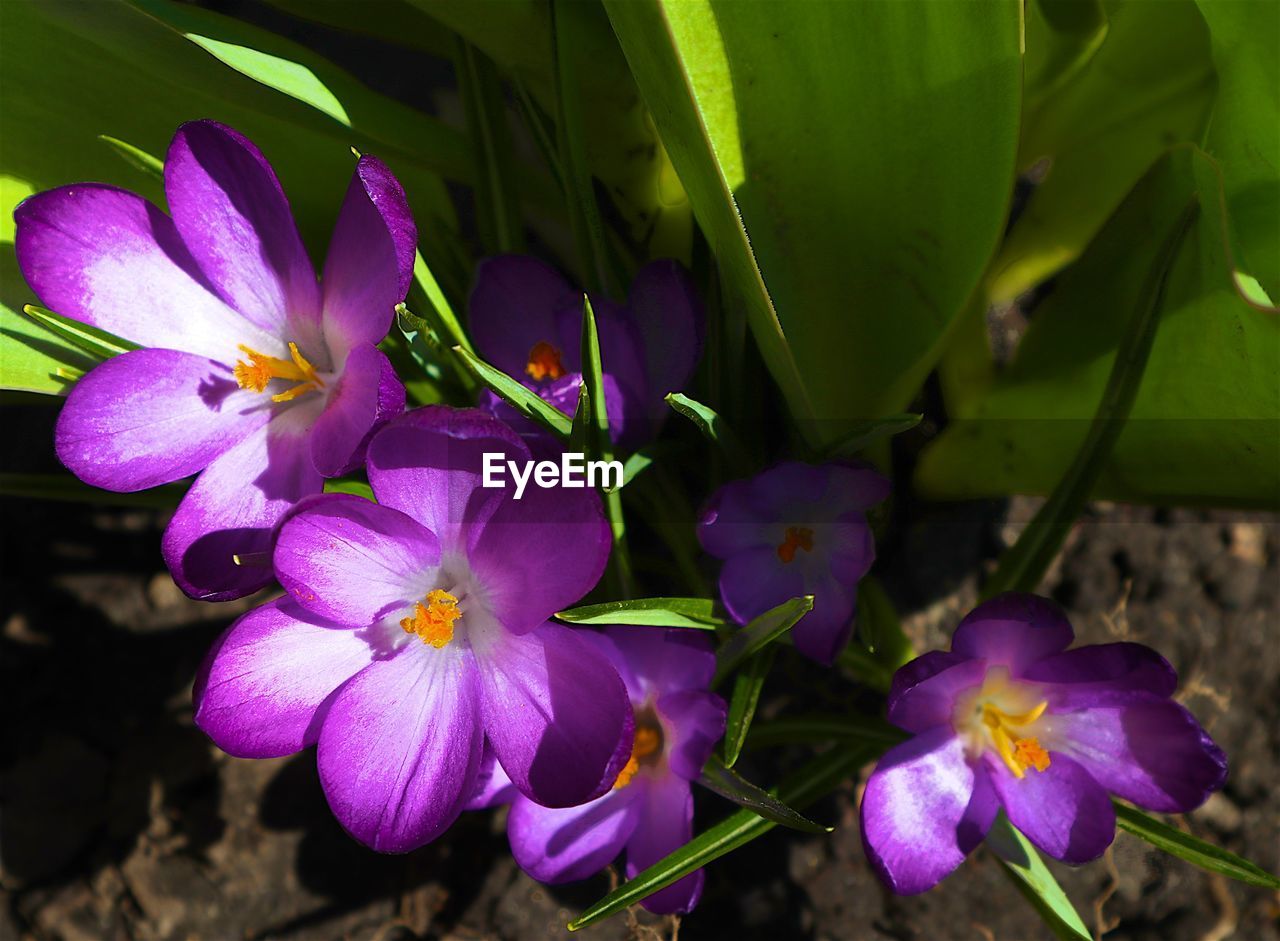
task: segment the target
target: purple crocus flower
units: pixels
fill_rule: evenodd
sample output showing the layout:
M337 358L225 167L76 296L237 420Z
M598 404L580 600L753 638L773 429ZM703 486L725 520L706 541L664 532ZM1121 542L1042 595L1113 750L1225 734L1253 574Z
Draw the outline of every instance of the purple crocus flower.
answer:
M1065 863L1078 864L1100 856L1114 839L1115 813L1107 792L1150 810L1171 813L1189 812L1224 785L1227 759L1190 712L1170 698L1178 680L1172 667L1151 648L1130 642L1066 649L1073 640L1073 629L1055 604L1033 595L1008 593L978 606L956 628L950 652L930 652L898 670L889 693L888 719L915 737L886 752L868 781L861 807L862 834L869 858L885 882L897 893L924 892L951 872L984 837L999 810L1041 850Z
M344 473L361 462L363 445L374 426L403 410L406 394L385 356L376 349L411 278L417 233L402 188L386 167L373 156L359 158L333 234L321 284L303 245L282 188L261 151L238 132L209 120L180 126L167 153L163 179L172 218L134 193L101 184L75 184L36 194L16 209L16 254L23 274L44 305L145 347L107 360L83 377L69 393L56 429L56 450L63 463L88 484L115 491L133 492L200 473L163 536L163 555L178 585L191 596L215 600L242 596L270 583L269 569L236 566L232 555L267 551L274 526L299 499L322 489L323 477Z
M700 355L704 315L685 270L674 260L657 260L637 272L626 306L593 295L591 299L600 341L606 404L612 437L621 447L631 448L655 437L669 410L663 399L667 393L681 390L692 375ZM469 302L470 329L478 350L489 361L568 414L575 411L581 378L580 345L584 295L547 264L529 255L502 255L481 261ZM512 419L516 414L491 394L486 394L481 406ZM529 422L512 422L520 427L535 427Z
M630 756L609 793L577 807L549 808L538 804L512 789L500 767L494 766L469 805L473 809L511 800L508 834L514 857L524 870L541 882L558 883L584 879L602 869L626 849L626 878L632 878L690 840L693 810L691 786L725 730L726 706L722 698L707 689L715 670L715 657L706 639L688 631L663 631L645 627L618 627L589 637L623 677L635 715L635 733ZM663 914L692 911L701 894L705 876L700 869L645 899L642 904L652 912Z
M698 522L698 536L705 551L725 561L719 580L722 602L741 624L794 597L813 594L815 607L791 630L796 646L803 655L829 665L848 640L852 630L858 581L866 574L875 558L874 540L864 511L889 496L890 483L870 468L837 463L817 465L785 461L749 479L732 481L713 494Z
M244 615L219 640L204 664L195 686L195 722L225 751L237 757L276 758L316 744L320 783L337 818L353 836L380 852L406 852L436 837L452 823L475 790L486 739L519 792L557 807L581 803L608 791L629 757L633 715L622 681L606 656L578 631L546 621L552 613L574 603L597 583L608 557L611 536L595 491L529 488L517 502L509 489L482 488L482 455L488 451L508 460L529 460L528 446L502 422L481 412L437 406L411 411L379 431L368 447L367 471L377 503L342 494L319 495L301 505L281 527L274 550L275 571L289 595Z

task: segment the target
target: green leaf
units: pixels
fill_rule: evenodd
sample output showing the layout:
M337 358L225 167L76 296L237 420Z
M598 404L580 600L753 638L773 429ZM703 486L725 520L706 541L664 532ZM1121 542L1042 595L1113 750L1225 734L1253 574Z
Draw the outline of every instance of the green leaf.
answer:
M570 931L580 930L622 910L716 859L770 831L776 824L751 810L740 810L725 820L696 836L688 843L613 891L568 924ZM786 779L776 791L777 798L786 805L800 810L834 790L866 761L869 753L864 746L848 746L834 749L820 756Z
M917 426L924 417L920 413L902 413L879 419L857 423L849 432L825 448L823 452L824 457L842 457L854 455L862 451L873 442L905 432Z
M323 492L353 495L376 503L372 489L367 481L356 478L331 478L324 481Z
M88 325L35 305L26 305L22 310L31 320L49 332L73 345L95 359L101 361L134 350L142 349L139 345L115 336L106 331Z
M461 346L455 346L453 351L464 366L479 382L491 390L524 416L542 425L562 438L568 438L572 430L572 419L506 374L485 362Z
M159 181L163 181L163 162L158 158L126 142L102 133L98 138L112 149L131 166L149 175Z
M513 165L515 154L507 124L505 103L500 79L492 61L470 43L458 37L455 59L457 68L459 90L464 106L477 179L475 188L477 217L481 236L487 254L523 252L525 245Z
M184 483L169 484L134 493L119 493L100 489L83 483L69 474L38 474L0 473L0 496L64 502L87 503L100 505L171 509L177 506L188 489L188 485Z
M1119 828L1144 840L1165 852L1212 872L1252 885L1274 890L1280 888L1280 878L1237 855L1168 825L1130 806L1113 800Z
M639 448L628 457L624 463L623 474L623 485L628 484L654 463L658 454L663 450L661 443L653 443Z
M972 3L733 3L702 0L606 0L605 7L716 259L729 303L744 304L759 350L806 437L818 446L836 440L859 422L901 410L913 396L939 356L948 328L975 288L1001 236L1014 175L1021 77L1019 1Z
M590 393L585 382L580 382L578 401L572 419L572 429L568 440L567 451L571 453L587 453L594 435L593 428L593 418ZM625 481L625 467L623 480Z
M715 410L681 393L671 392L664 397L668 405L679 414L692 421L702 434L721 449L732 466L740 469L750 467L750 460L737 434Z
M753 748L809 743L822 743L840 740L865 744L883 751L906 740L910 735L877 717L855 715L846 716L813 715L781 719L753 725L746 740L746 747Z
M717 667L712 686L716 686L735 670L744 660L785 634L806 614L812 610L814 599L812 594L793 598L761 614L737 631L717 651Z
M1002 811L998 816L986 838L1006 873L1039 914L1056 937L1065 941L1092 941L1092 936L1072 904L1032 844L1010 824Z
M828 833L835 829L814 822L769 793L743 778L713 754L703 769L699 779L700 784L727 799L756 813L762 817L789 828L811 833Z
M929 499L967 499L1015 493L1051 493L1081 449L1092 425L1120 349L1163 242L1189 201L1198 192L1203 208L1169 270L1160 322L1137 397L1110 458L1087 495L1095 499L1172 504L1274 507L1280 505L1275 469L1280 463L1280 435L1276 434L1276 404L1280 397L1280 317L1252 306L1239 294L1226 254L1220 179L1213 161L1196 151L1178 147L1154 166L1079 261L1059 279L1053 292L1037 309L1014 358L983 395L954 415L947 429L924 450L915 474L920 495Z
M1216 84L1207 31L1193 0L1173 0L1155 5L1137 0L1108 0L1102 6L1070 0L1042 0L1027 4L1026 52L1028 73L1046 73L1029 83L1018 164L1024 170L1042 160L1049 161L1047 175L1036 188L1005 241L989 272L988 293L993 302L1006 302L1076 259L1150 166L1175 142L1198 142L1208 122ZM1073 57L1062 54L1063 26L1085 45ZM1082 19L1064 19L1073 11ZM1072 71L1054 74L1055 67Z
M615 601L578 607L555 614L556 618L567 623L601 625L614 624L714 630L725 625L724 614L717 602L703 598L656 597Z
M98 362L68 341L38 326L30 319L14 312L6 305L0 303L0 389L55 395L64 394L75 379ZM0 256L0 267L14 269L14 276L20 278L16 271L16 264L10 251Z
M734 684L729 703L723 747L725 765L731 768L736 763L744 744L761 695L764 683L772 667L776 651L774 647L766 647L748 658L744 667L734 674Z
M878 581L872 577L865 577L858 583L857 606L857 622L859 635L871 654L891 670L895 670L915 657L915 652L910 641L903 632L897 613L891 601Z

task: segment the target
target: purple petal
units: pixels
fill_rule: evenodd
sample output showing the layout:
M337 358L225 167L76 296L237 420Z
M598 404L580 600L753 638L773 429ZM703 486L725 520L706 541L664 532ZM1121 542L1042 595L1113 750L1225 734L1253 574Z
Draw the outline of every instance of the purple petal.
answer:
M375 661L341 688L330 705L318 741L317 761L321 783L334 814L353 837L380 852L406 852L433 840L454 822L474 788L483 745L474 665L466 651L454 645L439 649L411 643L390 659Z
M22 273L43 304L66 316L100 328L142 346L175 349L232 364L242 343L269 355L288 355L282 343L224 303L208 286L168 215L135 194L100 184L75 184L40 193L23 201L15 211L15 250Z
M251 593L272 582L271 568L236 565L233 556L269 552L274 528L301 498L321 491L324 482L311 463L307 441L308 421L305 405L277 414L269 424L214 460L186 493L164 535L162 549L166 563L179 587L191 597L207 600L227 600Z
M510 488L483 488L483 455L487 452L522 463L529 459L529 449L518 436L498 420L473 409L456 409L446 406L430 406L413 410L387 424L369 443L367 462L369 481L379 502L410 515L439 536L444 550L466 550L465 524L477 524L488 518L502 501L510 498Z
M1031 664L1064 650L1070 645L1074 636L1071 626L1059 608L1047 599L1031 594L1009 592L998 596L974 608L961 622L954 633L951 648L956 653L1007 666L1015 677L1020 676Z
M326 700L335 690L372 661L372 647L357 633L319 620L288 599L278 599L241 616L212 647L197 678L193 695L196 725L224 751L239 758L270 758L293 754L316 742Z
M863 512L888 498L892 491L892 484L887 478L872 468L861 464L827 464L830 476L826 498L829 505L839 514L851 511Z
M552 808L541 806L521 795L513 801L508 822L508 835L513 856L523 870L538 881L554 884L584 879L601 870L619 855L640 820L643 792L628 787L611 791L592 801L574 807Z
M337 383L329 393L322 412L316 421L311 437L311 457L318 471L328 477L349 473L359 465L363 447L376 427L401 413L405 404L405 391L387 357L372 344L361 344L350 351Z
M302 605L319 616L356 628L371 625L398 611L408 611L425 593L421 577L440 563L440 543L434 534L401 512L355 496L329 493L315 499L281 525L274 552L274 569L283 587Z
M464 809L469 811L480 810L511 803L517 798L518 793L498 761L492 747L486 742L477 774L475 788Z
M916 894L933 887L960 865L969 852L983 840L999 809L986 774L967 760L964 747L949 726L932 730L894 747L884 755L868 780L861 804L862 835L867 856L885 883L898 894Z
M473 575L484 585L490 610L507 629L519 633L535 628L553 614L574 604L594 587L604 572L613 539L596 489L541 488L531 481L520 500L510 497L500 502L488 520L474 524L469 560Z
M814 595L814 606L790 631L798 652L824 665L830 665L848 642L853 630L856 601L856 581L840 580L828 574L815 579L807 579L800 593Z
M642 345L649 400L646 404L652 414L665 416L668 410L663 399L666 394L684 390L696 367L701 354L704 314L688 274L678 262L667 258L650 262L638 272L632 283L627 306L628 314Z
M376 344L386 336L392 321L395 305L404 300L412 277L417 237L416 227L401 184L381 161L371 156L362 156L356 166L330 244L323 273L324 335L335 357L363 343Z
M656 629L652 627L608 627L603 635L584 633L588 639L598 639L626 685L634 702L642 702L648 699L685 690L706 690L714 675L716 662L712 643L704 632L681 629Z
M776 544L776 522L762 516L752 497L751 480L737 480L724 485L710 499L700 515L697 527L697 535L704 550L717 558L726 559L743 552L759 548L773 548Z
M910 732L921 733L937 727L950 727L954 720L957 701L964 693L981 685L987 672L987 664L980 660L970 660L953 653L934 653L921 658L929 663L916 668L922 678L915 682L909 677L900 682L898 677L920 660L898 671L890 694L887 717L895 725ZM923 673L936 667L940 668L926 677Z
M740 623L744 623L791 598L806 594L803 573L799 566L786 564L781 561L774 547L766 546L733 555L722 568L719 583L722 601L732 616Z
M1067 714L1052 714L1042 720L1051 731L1044 736L1079 762L1104 789L1143 808L1166 813L1186 813L1201 805L1212 793L1223 786L1227 773L1227 758L1188 710L1173 701L1151 697L1146 701L1116 707L1088 709Z
M1115 813L1107 793L1085 768L1064 754L1050 750L1051 763L1045 771L1027 770L1021 779L1015 777L998 757L988 754L985 762L997 794L1011 822L1035 845L1054 858L1073 865L1083 863L1099 857L1113 841L1115 832Z
M271 334L299 342L307 351L321 349L318 325L320 294L314 269L304 247L286 197L271 166L256 146L241 134L212 120L185 123L177 130L167 154L164 171L166 197L177 228L204 275L224 299L250 321Z
M526 634L516 636L497 625L469 625L473 648L480 667L485 730L501 764L520 792L545 806L570 806L588 801L608 791L630 755L633 726L632 708L621 680L606 658L569 629L549 622Z
M477 267L475 283L468 302L470 332L478 350L487 361L517 378L523 378L531 349L538 342L550 343L559 350L564 366L570 371L578 371L579 347L577 332L562 338L558 313L577 304L581 319L581 295L554 269L534 257L525 255L502 255L482 260Z
M685 780L692 781L698 778L715 745L724 735L727 713L726 703L721 697L704 689L687 689L662 695L655 704L666 737L665 754L672 772Z
M949 668L966 661L965 657L951 652L937 651L930 651L912 660L898 669L894 675L887 698L887 709L891 720L898 703L907 693L917 685Z
M1025 679L1046 683L1054 712L1099 705L1104 698L1153 695L1159 697L1172 696L1177 684L1177 675L1169 662L1149 647L1132 642L1079 647L1038 661L1024 671Z
M240 390L225 366L195 355L169 350L144 349L125 353L99 364L73 387L56 425L55 440L59 459L83 481L105 489L130 492L166 483L194 474L267 423L269 416L258 395Z
M636 782L632 786L642 787L644 803L640 812L641 820L627 844L626 877L630 879L662 859L689 841L692 835L693 799L689 782L669 775ZM649 911L658 914L687 913L695 907L700 898L705 880L705 872L699 869L642 900L641 904Z

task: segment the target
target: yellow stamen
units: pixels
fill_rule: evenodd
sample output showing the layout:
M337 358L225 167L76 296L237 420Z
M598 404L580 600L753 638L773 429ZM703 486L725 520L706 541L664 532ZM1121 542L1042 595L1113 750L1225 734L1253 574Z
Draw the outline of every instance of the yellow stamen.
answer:
M453 623L463 616L457 605L459 600L450 593L438 588L427 593L426 604L416 603L413 617L401 618L400 625L405 632L419 636L423 642L438 649L444 647L452 640L454 632Z
M646 723L637 727L635 734L631 756L614 783L613 788L617 789L627 786L639 770L643 760L652 756L660 750L662 742L662 737L659 729Z
M565 375L567 371L563 364L560 350L545 341L538 341L530 350L525 371L535 381L546 379L556 380Z
M1051 764L1050 755L1040 744L1037 738L1018 734L1020 728L1031 724L1043 714L1047 707L1047 701L1043 701L1025 713L1011 715L988 703L982 707L982 720L989 730L996 751L1014 776L1019 779L1025 778L1026 768L1032 767L1038 772L1044 772Z
M786 528L784 541L777 546L777 553L782 562L788 564L794 560L797 551L801 549L809 553L813 548L813 530L805 527L792 527Z
M288 401L302 394L324 386L315 369L301 354L295 342L289 342L291 361L262 354L242 344L238 348L248 356L248 361L241 360L234 365L233 374L239 387L260 393L266 390L272 379L284 379L296 381L300 384L273 396L272 400L278 402Z

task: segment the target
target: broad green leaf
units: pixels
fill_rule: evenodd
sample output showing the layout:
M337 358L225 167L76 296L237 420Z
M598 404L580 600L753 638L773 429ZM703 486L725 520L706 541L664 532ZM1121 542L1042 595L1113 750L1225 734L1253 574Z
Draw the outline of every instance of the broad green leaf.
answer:
M713 409L681 393L672 392L665 395L665 401L674 411L693 422L704 436L722 450L730 465L740 470L750 466L750 460L740 438L730 425Z
M1160 321L1141 386L1127 423L1089 496L1130 502L1276 507L1280 502L1275 468L1280 465L1280 369L1280 317L1251 306L1239 295L1224 250L1223 209L1214 164L1203 153L1178 147L1152 168L1080 259L1057 283L1054 292L1037 310L1013 360L985 394L953 416L949 428L924 451L915 476L919 491L927 498L962 499L1016 493L1050 493L1087 436L1126 328L1164 238L1193 195L1199 193L1202 209L1170 271Z
M850 431L824 449L824 457L840 457L858 454L874 442L909 430L917 426L924 417L919 413L902 413L885 418L857 423Z
M729 303L744 303L762 355L807 438L821 446L847 433L854 424L899 410L910 400L940 354L947 329L978 283L1002 233L1015 167L1021 73L1019 3L1013 0L973 3L736 3L711 0L606 0L606 9L719 265Z
M1280 878L1237 855L1168 825L1136 809L1113 800L1117 816L1117 825L1121 829L1140 838L1166 852L1209 871L1252 885L1275 890L1280 888Z
M1004 870L1060 941L1091 941L1092 936L1078 913L1032 844L1010 824L1002 811L988 833L987 842L996 854Z
M693 838L690 842L620 886L569 923L569 931L579 930L621 911L693 871L770 831L777 824L745 808ZM855 745L836 748L820 756L786 779L776 792L777 798L788 806L801 810L837 788L845 780L854 774L871 755L865 746Z
M346 32L364 34L387 42L420 50L444 59L452 55L454 36L437 22L404 0L361 0L357 3L328 0L266 0L269 4L295 16Z
M457 345L453 350L459 360L481 384L487 387L514 408L522 415L544 426L562 438L567 438L573 429L571 418L505 373L488 364L462 347Z
M61 474L38 474L0 473L0 496L17 497L62 502L87 503L102 505L174 509L187 491L187 483L169 484L134 493L120 493L104 490L84 484L69 473Z
M97 361L104 360L141 347L98 328L90 326L35 305L26 305L23 309L24 314L47 332L69 343Z
M733 690L730 696L723 747L724 762L730 769L735 764L743 747L766 679L772 667L776 652L774 647L765 647L747 659L744 666L734 674Z
M584 606L557 613L556 618L567 623L601 625L614 624L714 630L725 625L724 613L717 603L709 599L693 598L659 597L616 601Z
M730 675L745 659L783 636L806 614L812 610L814 599L811 594L793 598L776 606L753 619L732 635L717 651L717 666L713 686L717 685Z
M1027 3L1027 72L1050 73L1054 68L1075 69L1057 80L1047 74L1037 88L1029 83L1018 163L1025 170L1042 160L1049 161L1047 175L1036 188L992 264L987 289L992 302L1008 301L1077 258L1149 167L1174 143L1200 141L1216 89L1207 28L1193 0L1171 0L1156 4L1135 0L1107 0L1099 6L1106 23L1100 41L1080 60L1060 61L1063 31L1054 27L1070 9L1090 16L1078 25L1088 49L1094 4L1054 0Z
M746 780L713 754L699 776L699 783L723 797L758 814L763 817L786 827L810 833L828 833L835 829L814 822L766 791Z

